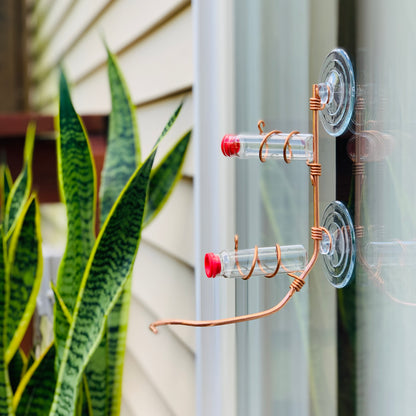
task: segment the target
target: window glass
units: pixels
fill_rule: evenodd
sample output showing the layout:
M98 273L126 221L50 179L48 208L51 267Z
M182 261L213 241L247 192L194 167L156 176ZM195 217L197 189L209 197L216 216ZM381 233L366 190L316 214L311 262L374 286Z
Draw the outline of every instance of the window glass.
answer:
M333 314L334 292L319 271L312 291L309 283L296 295L283 310L271 317L237 325L238 415L308 415L311 408L316 415L333 414L336 393L334 380L335 334ZM311 87L310 61L311 45L310 28L311 12L308 0L272 1L236 1L236 111L238 132L257 134L257 121L261 118L266 122L266 131L277 129L288 133L294 129L305 133L310 132L308 106ZM263 164L256 160L237 160L237 228L240 238L240 248L251 248L256 245L263 246L302 244L308 249L310 238L310 217L311 213L309 169L303 161L288 163L270 160ZM273 279L255 278L237 283L236 297L238 314L255 312L275 306L287 292L291 282L289 277L279 275ZM334 155L328 152L330 161L326 168L327 176L334 176L333 163ZM311 317L329 316L314 323ZM313 76L315 83L319 74L319 66ZM319 263L316 268L322 270Z

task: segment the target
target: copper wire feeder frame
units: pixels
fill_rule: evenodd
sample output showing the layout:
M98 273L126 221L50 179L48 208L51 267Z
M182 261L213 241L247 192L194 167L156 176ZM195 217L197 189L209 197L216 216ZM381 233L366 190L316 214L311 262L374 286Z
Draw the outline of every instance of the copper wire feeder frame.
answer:
M304 269L299 276L293 273L286 273L294 279L287 293L279 303L273 307L264 311L236 317L222 319L202 321L184 320L170 320L158 321L151 324L150 329L155 333L159 332L157 327L167 325L180 325L198 327L207 327L224 325L253 320L274 314L286 305L295 292L300 291L304 284L307 276L318 258L323 232L327 234L331 240L330 233L320 225L319 214L319 178L321 174L321 165L319 162L319 145L318 112L325 108L325 104L321 104L321 99L319 96L318 85L314 84L312 88L312 96L310 99L310 109L312 113L313 157L313 162L307 162L310 169L311 182L313 189L313 225L311 228L311 236L314 244L312 256ZM281 133L279 130L273 130L265 134L260 146L259 153L259 158L261 162L266 162L268 151L268 140L272 135ZM251 267L248 273L244 274L241 269L238 262L238 256L236 256L236 264L244 280L249 279L257 263L261 267L262 267L258 258L258 248L256 245ZM292 151L290 145L290 138L299 132L295 130L288 134L284 144L283 154L285 162L290 163L292 155ZM266 278L272 278L277 274L281 266L280 246L276 244L277 265L275 271L269 274L264 273ZM263 134L264 121L261 119L258 123L260 134ZM238 248L238 236L235 236L235 249L237 254Z

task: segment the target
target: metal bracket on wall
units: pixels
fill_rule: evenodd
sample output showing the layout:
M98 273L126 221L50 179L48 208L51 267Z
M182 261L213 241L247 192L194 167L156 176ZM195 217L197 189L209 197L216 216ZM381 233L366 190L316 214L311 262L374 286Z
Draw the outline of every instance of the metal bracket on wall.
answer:
M158 332L157 327L167 325L180 325L200 327L206 327L223 325L253 320L271 315L283 308L292 296L302 288L308 275L321 253L328 272L328 279L334 287L341 288L349 283L353 274L356 256L354 227L347 209L340 201L333 201L325 210L321 224L319 216L319 180L322 169L319 160L319 132L318 113L325 129L331 136L339 136L345 131L350 122L354 106L355 94L355 81L351 61L343 49L334 49L325 59L321 73L321 82L312 86L312 96L309 101L309 106L312 113L312 134L301 134L295 130L287 134L275 129L264 134L265 123L262 119L258 123L259 135L225 135L220 147L225 156L244 158L258 157L263 164L269 158L281 159L288 163L297 160L305 160L310 169L310 177L313 190L313 224L311 228L311 238L313 242L313 253L308 261L306 249L301 245L264 247L242 250L238 250L238 236L235 236L235 250L224 251L218 254L207 253L205 257L205 269L208 277L219 275L228 278L241 278L246 280L255 275L271 278L279 274L286 274L293 279L288 292L280 302L272 308L256 313L229 318L207 321L173 320L158 321L151 324L150 328L154 333Z

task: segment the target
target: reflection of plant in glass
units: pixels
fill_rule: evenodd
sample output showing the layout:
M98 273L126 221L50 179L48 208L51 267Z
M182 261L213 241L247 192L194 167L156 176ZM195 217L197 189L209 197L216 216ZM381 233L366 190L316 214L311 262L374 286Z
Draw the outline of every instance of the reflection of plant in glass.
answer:
M167 133L179 114L181 106L173 114L149 155L144 161L140 162L140 147L133 107L124 81L113 55L108 51L108 66L112 103L107 150L100 191L100 235L95 236L97 190L95 168L88 139L81 121L72 104L67 83L62 71L60 78L59 138L57 144L60 191L67 210L68 232L66 249L59 269L57 284L54 289L56 300L54 315L54 342L33 362L18 348L34 310L41 272L39 217L36 196L30 196L34 127L29 127L25 148L25 163L21 174L12 187L6 169L1 170L2 205L4 214L0 263L0 317L2 337L0 363L0 414L9 415L118 415L120 408L121 384L128 315L132 269L139 243L142 228L151 222L164 204L179 178L190 136L188 131L168 153L158 166L152 169L158 144ZM17 282L24 289L17 291ZM17 314L18 307L24 311Z

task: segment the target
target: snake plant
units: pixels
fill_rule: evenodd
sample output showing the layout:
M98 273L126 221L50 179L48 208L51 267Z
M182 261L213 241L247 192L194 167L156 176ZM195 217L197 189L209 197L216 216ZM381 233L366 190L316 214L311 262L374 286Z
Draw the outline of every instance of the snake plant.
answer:
M170 150L157 166L153 167L158 145L179 115L182 104L171 116L149 155L142 160L135 110L119 67L112 53L108 51L108 71L112 105L107 148L99 193L93 157L87 134L71 100L70 92L64 72L60 70L59 95L59 132L57 142L58 175L62 199L66 207L68 227L66 248L59 269L56 284L53 288L55 296L54 319L54 341L38 356L27 356L19 347L33 314L40 284L42 265L39 209L36 195L31 193L32 163L35 129L33 125L29 125L25 146L22 172L13 184L7 167L0 167L0 235L1 239L0 268L0 409L0 415L70 415L116 416L120 413L122 375L133 264L138 250L142 228L151 222L165 203L180 176L191 133L187 131ZM99 206L99 233L96 237L97 206Z

